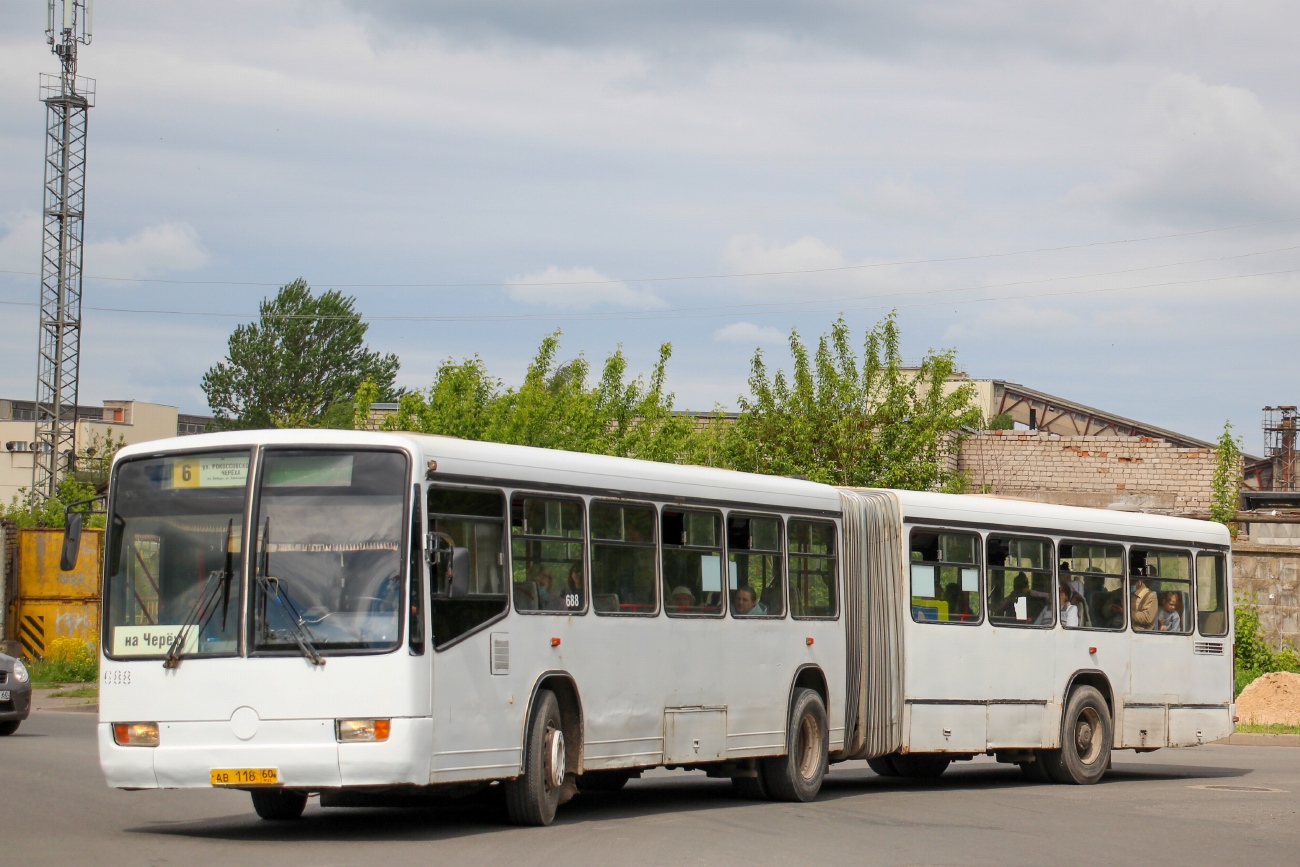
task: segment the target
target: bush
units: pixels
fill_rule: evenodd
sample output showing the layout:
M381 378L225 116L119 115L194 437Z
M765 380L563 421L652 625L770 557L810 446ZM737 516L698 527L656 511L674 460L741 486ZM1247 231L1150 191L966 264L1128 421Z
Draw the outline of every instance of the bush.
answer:
M97 650L94 644L71 638L61 637L50 642L44 658L31 662L28 666L32 681L41 683L96 682L98 678L99 661Z
M1235 695L1260 676L1272 672L1300 672L1300 654L1294 646L1284 645L1277 650L1269 644L1263 634L1256 605L1238 596L1234 614L1235 640Z

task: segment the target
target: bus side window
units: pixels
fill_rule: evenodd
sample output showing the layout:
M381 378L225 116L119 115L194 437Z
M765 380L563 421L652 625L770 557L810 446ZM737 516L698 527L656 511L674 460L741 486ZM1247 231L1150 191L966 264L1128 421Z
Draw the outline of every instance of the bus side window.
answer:
M505 591L503 538L506 513L504 495L502 491L431 486L427 494L428 528L434 540L434 549L428 552L429 617L434 648L439 649L505 612L508 598ZM467 573L458 576L457 568Z
M783 616L785 596L781 552L781 520L777 517L740 515L732 513L727 519L727 537L729 590L732 617Z
M583 518L585 509L582 501L516 493L511 500L511 538L514 604L517 611L529 613L580 614L585 611Z
M410 534L409 561L408 643L412 655L423 655L425 650L425 641L422 591L424 568L422 529L422 513L418 486L415 486Z
M1189 634L1192 630L1191 616L1192 608L1191 558L1189 552L1158 550L1133 547L1129 553L1130 576L1130 618L1134 630L1165 634Z
M1072 589L1071 599L1079 608L1078 628L1120 630L1124 628L1126 607L1124 596L1124 552L1122 546L1086 541L1062 541L1059 545L1059 566L1058 581Z
M681 510L664 508L661 516L662 536L662 577L665 599L665 611L670 616L698 614L716 615L722 612L723 596L721 515L714 512Z
M1199 552L1196 559L1198 628L1203 636L1223 636L1227 634L1228 617L1227 606L1227 579L1225 558L1223 554Z
M1009 625L1050 627L1055 623L1051 543L1041 539L990 536L986 546L989 618L995 626ZM1062 623L1078 626L1076 611L1068 606L1062 608Z
M836 540L835 527L831 522L791 519L788 525L788 547L790 599L790 613L796 619L832 619L837 616Z
M597 614L653 614L656 610L656 511L652 505L646 504L593 501L590 506L591 536L592 603Z
M981 619L980 569L978 556L979 537L973 534L937 531L912 530L910 551L911 605L913 619L920 622L978 623Z

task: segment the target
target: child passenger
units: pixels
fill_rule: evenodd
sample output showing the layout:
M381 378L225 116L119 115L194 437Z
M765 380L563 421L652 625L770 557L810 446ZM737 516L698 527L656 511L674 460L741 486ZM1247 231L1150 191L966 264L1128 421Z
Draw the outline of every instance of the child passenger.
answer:
M1167 591L1161 595L1161 602L1158 617L1158 631L1173 632L1181 632L1181 616L1178 610L1179 593Z

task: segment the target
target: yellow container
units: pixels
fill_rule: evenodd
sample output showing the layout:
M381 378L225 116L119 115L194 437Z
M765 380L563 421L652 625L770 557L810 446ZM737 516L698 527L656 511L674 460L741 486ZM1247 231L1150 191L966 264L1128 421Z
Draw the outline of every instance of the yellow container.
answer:
M100 577L102 573L103 529L83 529L77 568L65 573L59 567L64 532L60 529L20 529L14 568L17 578L14 625L15 636L29 659L43 657L50 642L57 638L68 638L98 644L101 604Z

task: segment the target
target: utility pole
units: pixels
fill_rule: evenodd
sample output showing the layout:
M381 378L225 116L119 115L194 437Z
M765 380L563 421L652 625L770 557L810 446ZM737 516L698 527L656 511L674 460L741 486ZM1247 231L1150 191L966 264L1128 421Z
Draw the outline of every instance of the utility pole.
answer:
M61 64L60 75L40 75L40 97L47 107L47 128L43 202L43 233L36 406L36 453L34 462L32 493L41 500L54 496L60 472L74 463L81 321L83 212L88 109L94 104L95 81L76 76L78 44L89 44L92 37L91 0L47 0L47 40Z

